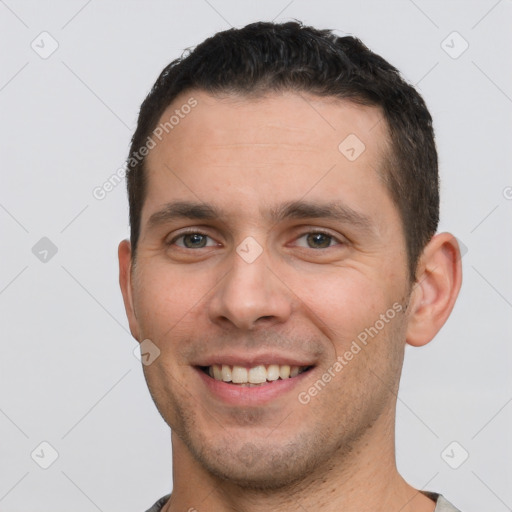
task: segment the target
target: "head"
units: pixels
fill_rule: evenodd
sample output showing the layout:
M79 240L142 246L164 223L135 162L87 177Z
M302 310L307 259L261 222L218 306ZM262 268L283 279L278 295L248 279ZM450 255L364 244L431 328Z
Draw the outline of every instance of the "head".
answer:
M460 267L456 242L450 235L435 235L439 214L438 169L431 117L420 95L402 79L396 69L357 40L293 23L257 23L217 34L165 68L142 105L128 160L131 239L120 244L121 285L132 332L140 342L148 338L161 354L143 370L160 413L173 429L175 446L210 473L243 486L265 488L289 485L316 467L328 467L334 456L347 460L362 440L381 443L392 435L395 403L405 344L422 345L430 341L448 317L460 286ZM244 376L242 369L264 367L270 381L271 365L300 367L300 375L261 386L257 393L210 377L221 365Z

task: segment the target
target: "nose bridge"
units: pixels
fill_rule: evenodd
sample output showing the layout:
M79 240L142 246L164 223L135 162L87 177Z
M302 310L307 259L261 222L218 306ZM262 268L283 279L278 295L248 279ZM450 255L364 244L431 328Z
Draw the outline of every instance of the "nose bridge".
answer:
M231 255L231 269L219 285L210 303L209 313L211 320L218 323L227 321L239 328L249 330L255 328L257 324L272 322L277 323L286 321L291 312L291 303L285 287L274 275L269 266L270 262L267 254L261 246L257 247L254 240L245 239Z

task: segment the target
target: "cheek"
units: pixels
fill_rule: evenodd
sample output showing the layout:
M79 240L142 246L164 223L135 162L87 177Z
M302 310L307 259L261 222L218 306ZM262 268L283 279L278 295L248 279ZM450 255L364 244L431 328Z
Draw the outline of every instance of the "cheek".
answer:
M399 299L400 294L375 276L369 276L353 269L340 269L325 278L302 276L297 285L297 295L302 299L304 303L324 325L327 330L331 330L334 338L341 341L351 340L366 328L375 324L379 319L381 314L385 314Z
M376 374L387 374L390 383L394 381L400 366L405 338L404 294L399 280L392 280L388 275L366 274L353 269L344 268L338 271L327 279L304 278L301 282L301 289L305 297L304 303L312 313L311 317L317 328L321 329L332 345L331 363L342 358L342 378L338 379L338 386L344 381L349 387L357 385L361 378L373 380Z
M159 340L180 331L185 327L195 322L204 302L208 296L208 292L216 285L213 279L211 284L205 275L202 279L182 268L177 269L168 264L152 261L140 266L134 288L134 308L142 335L146 338Z

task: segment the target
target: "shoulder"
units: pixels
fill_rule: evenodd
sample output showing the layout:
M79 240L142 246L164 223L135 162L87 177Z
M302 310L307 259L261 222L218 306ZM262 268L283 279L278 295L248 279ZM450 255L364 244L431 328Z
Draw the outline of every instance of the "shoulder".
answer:
M145 512L160 512L165 504L168 500L170 498L170 494L165 496L160 499L149 509Z
M425 494L436 502L436 507L434 512L461 512L453 505L441 495L437 493L429 492L423 492Z

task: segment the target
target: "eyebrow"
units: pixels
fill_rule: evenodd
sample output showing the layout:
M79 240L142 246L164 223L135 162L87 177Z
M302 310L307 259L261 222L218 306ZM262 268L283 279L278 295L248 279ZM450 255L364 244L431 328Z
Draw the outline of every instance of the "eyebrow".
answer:
M362 231L369 233L373 232L375 227L370 218L361 212L339 202L319 203L299 200L285 203L276 207L270 208L266 216L271 222L276 223L296 219L329 219L351 225ZM179 219L204 220L217 220L229 217L226 213L213 205L207 203L188 201L175 201L167 204L160 210L152 214L149 219L147 225L149 229Z
M375 227L369 216L355 210L347 205L337 202L322 203L303 201L302 200L289 202L271 210L270 216L275 223L290 219L328 219L355 226L360 230L369 233L373 232Z
M149 228L155 227L168 222L179 219L210 220L217 219L222 216L220 211L213 206L205 203L199 203L188 201L178 201L166 204L164 208L152 214L149 219L147 224Z

